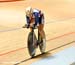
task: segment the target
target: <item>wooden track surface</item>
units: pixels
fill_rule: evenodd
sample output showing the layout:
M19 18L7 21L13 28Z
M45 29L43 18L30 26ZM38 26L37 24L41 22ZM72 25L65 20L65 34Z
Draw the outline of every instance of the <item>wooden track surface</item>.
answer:
M23 1L11 2L6 2L0 3L0 65L13 65L17 63L18 61L19 65L29 65L34 62L42 58L47 57L59 51L63 50L63 49L71 46L75 46L75 17L75 2L74 0L70 1L72 0L46 0L42 1L38 0L27 0ZM47 43L46 41L47 45L46 51L48 51L50 51L46 54L44 55L40 55L33 59L30 59L30 57L28 53L27 44L27 38L29 30L30 29L23 29L22 27L25 23L25 8L28 6L32 6L34 8L38 8L42 10L44 12L45 16L45 27L44 29L46 33ZM40 54L40 52L38 48L37 50L37 54ZM37 33L37 30L34 31ZM48 50L53 50L51 51Z

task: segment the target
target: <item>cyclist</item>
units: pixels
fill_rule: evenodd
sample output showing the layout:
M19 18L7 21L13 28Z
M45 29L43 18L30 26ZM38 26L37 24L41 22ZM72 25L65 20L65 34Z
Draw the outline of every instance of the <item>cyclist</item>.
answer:
M31 30L32 32L32 28L31 28L33 25L37 26L38 30L40 34L43 39L43 43L46 43L46 39L44 29L44 14L40 11L42 10L36 9L32 9L32 7L27 7L26 10L26 18L27 24L27 28L30 28L30 32ZM23 27L25 27L24 25Z

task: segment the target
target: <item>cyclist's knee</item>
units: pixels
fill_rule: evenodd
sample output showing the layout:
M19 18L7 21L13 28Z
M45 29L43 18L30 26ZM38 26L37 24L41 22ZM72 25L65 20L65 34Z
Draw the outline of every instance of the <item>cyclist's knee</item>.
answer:
M43 34L43 30L39 30L39 33L42 34Z
M44 26L45 25L41 24L38 26L38 30L41 30L39 31L43 30Z
M32 32L32 28L30 28L30 32Z

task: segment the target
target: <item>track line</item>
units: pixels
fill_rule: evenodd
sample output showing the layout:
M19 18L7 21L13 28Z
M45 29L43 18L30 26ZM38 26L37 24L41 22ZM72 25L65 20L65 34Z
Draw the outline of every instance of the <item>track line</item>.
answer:
M1 56L14 52L19 51L25 49L25 47L21 47L23 48L20 48L13 50L0 54L0 56Z
M23 1L21 0L1 0L0 3L12 2Z
M35 58L37 58L46 54L50 52L63 47L71 44L75 42L75 41L72 41L63 45L61 45L52 49L51 49L47 51L43 54L39 54L34 57ZM26 59L14 64L14 65L18 65L24 62L26 62L32 59L33 58L29 58L27 59Z
M73 34L75 34L75 32L69 32L71 33L67 33L56 37L46 40L49 41L53 40L66 36Z
M67 20L74 19L75 19L75 17L70 17L70 18L58 20L59 21L51 21L46 23L46 24L58 22ZM0 30L0 34L1 32L5 32L12 31L22 29L22 27L18 27L20 28L16 28L4 30Z
M47 42L53 40L58 39L62 37L67 36L73 34L75 34L75 32L70 32L65 34L52 38L47 40ZM20 48L13 50L0 54L0 56L1 56L11 53L22 50L28 47L23 47L21 48Z
M17 30L22 29L22 27L18 27L20 28L15 28L4 30L0 30L0 34L2 32L7 32Z

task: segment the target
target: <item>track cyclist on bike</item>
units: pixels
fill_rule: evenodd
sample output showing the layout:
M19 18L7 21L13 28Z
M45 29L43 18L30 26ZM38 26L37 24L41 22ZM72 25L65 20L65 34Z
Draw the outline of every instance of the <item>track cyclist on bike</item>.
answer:
M26 10L26 18L27 24L27 28L30 28L30 32L31 30L32 32L32 28L31 28L33 25L37 26L38 30L40 34L43 39L43 43L46 43L46 39L44 29L44 15L41 10L37 9L33 9L32 7L27 7Z

